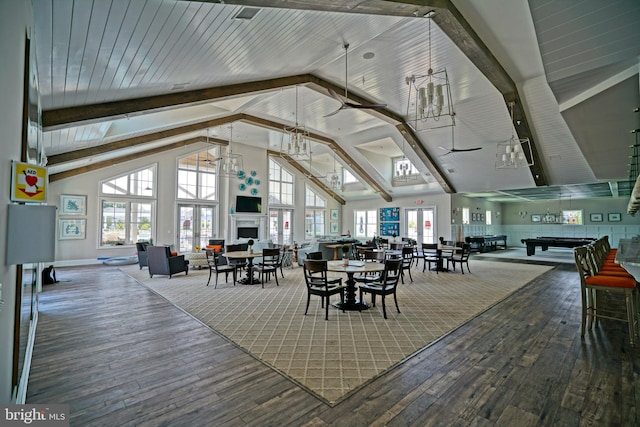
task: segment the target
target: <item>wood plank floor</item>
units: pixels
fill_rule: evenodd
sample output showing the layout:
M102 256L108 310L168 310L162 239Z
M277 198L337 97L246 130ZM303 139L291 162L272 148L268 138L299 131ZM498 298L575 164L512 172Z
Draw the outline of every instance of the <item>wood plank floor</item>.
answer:
M580 336L580 301L578 276L572 264L557 267L498 304L331 408L327 405L113 267L58 268L58 277L70 281L48 286L40 296L40 312L27 397L27 403L70 403L72 426L385 426L640 426L640 350L629 347L625 324L615 322L602 323L582 340Z

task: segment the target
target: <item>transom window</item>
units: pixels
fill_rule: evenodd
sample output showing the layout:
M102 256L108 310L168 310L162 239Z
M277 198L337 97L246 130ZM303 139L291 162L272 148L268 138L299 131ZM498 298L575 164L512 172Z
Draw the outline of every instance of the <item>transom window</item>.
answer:
M279 205L284 206L293 206L293 197L294 179L293 175L286 170L281 165L271 158L269 158L269 206Z
M216 201L216 160L219 149L215 147L196 153L178 159L177 199Z
M121 245L130 245L140 241L151 241L154 232L156 199L155 201L155 187L156 165L150 167L131 172L125 175L115 177L100 182L100 230L99 243L101 247Z
M346 169L343 168L343 182L344 184L357 183L359 182L357 178L351 173Z

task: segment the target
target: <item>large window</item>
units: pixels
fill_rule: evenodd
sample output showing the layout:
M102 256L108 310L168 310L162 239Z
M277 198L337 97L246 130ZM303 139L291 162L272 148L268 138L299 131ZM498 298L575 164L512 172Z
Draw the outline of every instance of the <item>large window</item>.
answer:
M212 201L216 201L216 164L215 160L219 149L215 147L210 149L188 155L178 160L177 194L177 198L180 199Z
M269 158L269 206L293 206L293 197L294 179L293 175L286 170L278 163L271 158Z
M378 220L378 215L377 208L373 210L356 210L354 214L355 216L355 231L354 235L356 239L372 238L376 232L377 228Z
M311 189L306 186L305 195L305 239L311 239L315 237L325 235L326 201Z
M100 246L130 245L138 241L149 241L153 237L155 198L155 185L156 165L100 182L101 207L100 212Z

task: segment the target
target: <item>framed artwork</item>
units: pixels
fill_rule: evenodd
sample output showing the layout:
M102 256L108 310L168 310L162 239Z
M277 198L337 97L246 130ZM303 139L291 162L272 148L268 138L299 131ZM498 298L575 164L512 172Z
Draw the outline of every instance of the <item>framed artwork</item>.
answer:
M339 230L339 224L336 222L331 222L330 225L331 234L337 234Z
M337 221L339 217L339 213L338 209L331 209L330 212L330 217L331 221Z
M531 221L534 222L541 222L541 215L537 214L533 214L535 215L531 215Z
M600 213L591 213L590 216L590 221L593 222L602 222L603 220L603 215Z
M393 236L394 234L399 237L399 222L382 222L384 223L380 223L380 236Z
M62 194L60 197L60 216L69 215L86 215L86 210L87 196L83 195L66 195Z
M546 214L544 217L544 222L549 223L554 223L556 222L556 218L555 214Z
M609 213L608 216L608 221L611 222L620 222L621 220L621 214L619 213Z
M59 219L59 240L82 239L86 239L86 219Z
M398 207L393 207L389 208L380 208L380 222L395 221L399 221L400 219L400 208Z

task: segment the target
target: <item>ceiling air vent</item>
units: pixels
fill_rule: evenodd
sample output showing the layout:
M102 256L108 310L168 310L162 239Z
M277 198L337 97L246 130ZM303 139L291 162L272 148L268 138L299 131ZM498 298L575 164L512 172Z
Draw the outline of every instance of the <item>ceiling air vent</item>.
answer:
M261 9L259 8L244 7L239 13L234 16L234 19L246 20L250 20L252 19L259 13Z

